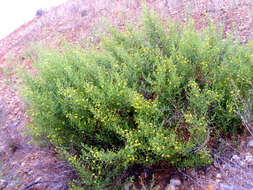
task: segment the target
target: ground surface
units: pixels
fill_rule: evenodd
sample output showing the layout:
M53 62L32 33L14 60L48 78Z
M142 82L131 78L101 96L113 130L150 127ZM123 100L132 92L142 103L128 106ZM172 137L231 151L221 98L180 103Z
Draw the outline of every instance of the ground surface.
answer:
M58 45L63 38L75 43L81 42L85 39L96 40L96 33L93 31L101 31L106 27L102 23L103 17L120 27L124 27L124 21L128 21L133 23L140 18L142 8L139 0L112 0L108 1L100 0L68 0L65 4L53 8L42 16L35 18L22 26L5 38L0 41L0 148L0 184L0 188L8 190L17 189L21 189L30 184L36 182L45 182L33 186L29 189L36 189L41 190L45 189L52 190L65 189L67 181L73 174L67 164L59 159L57 155L53 151L30 144L30 139L24 136L25 126L28 121L23 110L24 103L18 94L17 85L19 81L15 74L16 64L25 64L29 68L31 63L27 60L25 55L29 54L29 48L32 43L44 41L52 45ZM235 32L240 38L243 43L250 39L253 33L253 2L249 0L192 0L188 1L180 0L147 0L147 7L155 9L158 13L166 19L168 15L175 19L185 21L189 18L194 18L197 29L202 27L207 24L206 14L213 21L224 25L225 30L231 30L233 27ZM216 165L216 167L210 167L207 173L196 173L196 171L186 171L188 181L182 189L214 189L219 186L224 189L220 184L224 183L229 184L236 181L239 177L233 180L231 176L227 175L225 170L221 170L224 165ZM245 149L245 144L248 139L246 137L241 141L242 145L241 153L236 154L247 164L247 168L252 162L249 157L252 156L249 149ZM168 171L162 172L160 171L156 178L169 180ZM247 186L232 186L238 189L249 189L253 187L249 177ZM246 179L241 173L236 175ZM190 182L195 183L195 186L190 187ZM241 169L234 172L244 171ZM232 173L233 170L227 170ZM252 173L246 173L247 176Z

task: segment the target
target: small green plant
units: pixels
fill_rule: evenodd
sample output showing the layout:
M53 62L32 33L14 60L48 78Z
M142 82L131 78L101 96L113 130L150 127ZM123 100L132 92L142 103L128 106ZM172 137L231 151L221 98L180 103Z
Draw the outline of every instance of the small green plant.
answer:
M153 175L151 180L150 180L149 184L146 184L146 183L140 176L140 180L141 190L158 190L160 188L158 184L157 186L155 183L155 176ZM133 189L136 190L137 190L137 189L134 184L135 183L132 183Z
M241 122L235 111L238 107L233 97L231 79L240 90L242 97L246 96L250 88L249 81L253 78L252 49L237 42L233 42L232 37L222 39L223 31L212 24L201 32L194 29L194 23L189 23L184 26L173 22L163 23L153 14L146 12L142 23L138 26L128 26L124 32L114 28L110 28L110 35L103 37L101 42L86 50L68 45L63 46L56 50L48 49L38 51L38 59L34 64L37 71L36 75L31 73L24 77L25 86L22 90L27 103L30 107L27 112L31 119L30 130L33 136L49 142L60 152L66 156L79 173L80 178L79 182L73 183L73 189L122 189L132 176L130 169L136 166L150 166L162 162L167 162L170 166L185 167L198 167L212 163L207 144L212 137L215 141L215 131L225 134L230 133L236 129Z

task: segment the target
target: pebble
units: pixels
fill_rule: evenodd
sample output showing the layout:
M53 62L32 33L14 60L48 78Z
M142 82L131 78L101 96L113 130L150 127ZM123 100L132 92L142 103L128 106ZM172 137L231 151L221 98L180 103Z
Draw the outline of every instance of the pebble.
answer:
M216 161L213 162L215 163L213 163L215 168L220 168L220 164Z
M176 189L180 188L181 184L182 184L180 179L176 178L172 178L171 180L170 178L170 183L166 186L165 190L178 190Z
M247 148L253 148L253 140L250 140L247 145Z
M218 183L222 182L221 181L221 177L222 177L220 173L216 174L216 175L215 179L216 177L215 181Z
M62 190L67 189L65 184L57 184L59 185L55 185L51 190Z
M1 179L0 182L0 189L4 189L8 184L9 183L5 180Z
M177 186L178 188L181 184L181 183L180 179L171 179L170 182L171 183L167 185L165 189L166 190L177 190L178 189Z
M215 183L211 184L208 184L208 190L217 190L217 184L213 184Z
M1 145L0 146L0 155L5 153L5 146Z
M233 155L231 159L231 161L236 161L236 162L240 160L240 157L237 155Z
M178 179L171 179L170 182L170 184L176 186L180 186L181 185L181 181Z
M218 189L223 190L236 190L233 188L234 187L227 184L220 184L220 188Z
M245 157L245 161L248 162L252 162L253 161L253 157L251 153L247 153Z
M221 179L222 175L219 173L217 173L216 176L216 178Z
M186 173L192 177L195 177L196 175L196 170L193 168L189 169L188 168Z
M87 16L88 12L87 10L83 10L82 9L81 14L82 17Z
M124 190L130 190L130 188L132 184L130 183L128 185L127 183L124 187Z
M170 184L166 186L165 190L176 190L175 186L171 184Z
M35 181L36 182L38 182L42 180L42 177L38 177Z

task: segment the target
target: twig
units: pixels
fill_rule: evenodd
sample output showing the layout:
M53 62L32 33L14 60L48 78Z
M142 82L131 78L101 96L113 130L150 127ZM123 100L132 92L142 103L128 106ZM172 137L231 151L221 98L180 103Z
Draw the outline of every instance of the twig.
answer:
M246 102L240 95L239 89L238 89L233 80L231 76L231 82L234 88L235 88L237 92L237 96L243 105L243 109L245 116L244 118L243 114L240 111L238 104L237 104L235 100L235 104L238 111L235 111L236 113L241 119L243 123L243 124L247 129L251 135L252 137L253 135L253 133L249 122L251 121L251 109L250 111L246 103ZM249 96L248 102L252 101L251 100ZM235 93L234 96L236 96Z
M195 178L195 179L189 175L184 172L183 172L179 169L178 168L179 173L180 173L184 176L186 177L192 181L196 184L201 185L199 186L203 185Z
M58 183L58 181L36 181L38 182L34 182L28 185L22 189L19 190L28 190L33 186L38 184L47 183Z
M210 132L208 128L206 126L208 134L207 138L206 138L204 143L199 147L194 150L195 153L203 149L209 141L210 139Z

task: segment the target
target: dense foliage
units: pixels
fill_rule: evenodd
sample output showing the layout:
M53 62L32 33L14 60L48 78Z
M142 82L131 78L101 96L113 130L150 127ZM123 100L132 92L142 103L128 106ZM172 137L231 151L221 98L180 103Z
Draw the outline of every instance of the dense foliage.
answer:
M30 127L33 137L50 142L58 150L68 156L70 162L75 166L86 189L103 189L104 187L115 188L128 178L127 169L137 164L150 166L161 162L180 167L199 167L212 162L207 145L209 140L219 133L233 133L241 122L235 111L236 105L240 107L240 103L235 93L239 93L245 99L249 90L253 75L252 52L250 45L243 45L229 37L222 40L223 31L212 24L201 32L194 29L194 23L183 25L172 22L165 24L152 14L146 13L141 24L137 26L129 26L123 31L114 28L110 28L110 35L105 36L100 43L87 50L66 45L56 50L44 50L38 52L38 58L34 63L37 73L26 75L25 80L24 96L29 106L27 113L32 119Z

